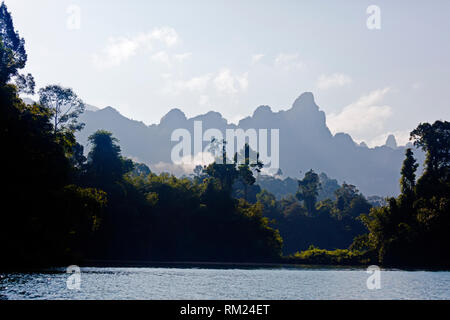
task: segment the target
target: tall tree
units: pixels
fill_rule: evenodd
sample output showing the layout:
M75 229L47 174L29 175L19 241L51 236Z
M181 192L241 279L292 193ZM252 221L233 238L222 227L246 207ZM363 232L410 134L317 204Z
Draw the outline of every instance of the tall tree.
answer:
M408 148L405 153L406 158L405 159L401 171L401 177L400 182L401 192L404 194L411 194L414 190L416 178L416 174L415 173L419 165L416 162L412 149Z
M133 164L131 160L123 158L121 155L121 150L119 145L117 144L118 140L112 136L112 133L104 130L99 130L89 137L89 141L92 145L92 148L88 155L87 172L89 177L91 178L100 185L109 184L115 181L119 181L123 179L123 175L133 170Z
M410 136L413 141L414 139L414 146L422 148L426 153L426 170L430 173L438 173L441 169L448 172L450 165L450 122L444 121L437 121L433 124L425 123L420 124L416 129L412 131Z
M8 11L4 2L2 2L0 6L0 85L4 85L9 82L12 78L16 78L19 89L22 89L28 93L34 93L34 78L29 74L25 76L19 74L19 70L24 68L27 60L27 56L25 48L25 41L14 28L12 17Z
M401 188L402 192L398 198L391 198L386 206L378 208L373 208L369 216L363 216L362 219L369 231L368 239L372 247L378 255L379 261L385 264L427 266L450 266L448 232L450 225L450 172L450 123L445 121L437 121L433 124L423 123L411 132L411 139L415 139L415 146L423 149L426 153L425 169L421 177L415 183L415 172L417 165L410 150L406 151L406 158L402 170Z
M41 105L51 110L52 116L52 120L54 127L54 134L64 131L74 132L80 130L84 127L84 124L78 122L79 115L84 112L85 106L82 100L76 95L72 89L68 88L64 88L58 85L50 85L39 90L39 94L40 98L39 101Z
M231 194L233 185L235 181L239 176L239 174L236 168L236 156L234 162L230 163L230 161L227 157L226 148L226 142L224 139L222 143L222 148L221 157L217 158L215 162L206 167L205 172L207 174L218 182L221 190L227 192L225 193Z
M252 185L256 182L253 172L260 173L263 167L263 163L259 159L259 154L250 149L250 145L246 143L239 156L236 152L234 159L235 163L239 162L238 161L238 156L240 159L244 159L243 163L239 164L237 169L238 171L239 179L244 186L244 199L248 201L248 187ZM251 162L251 158L255 160L254 162Z
M310 214L315 213L315 205L317 201L318 194L321 186L319 177L312 169L307 172L302 180L298 181L298 185L299 187L298 191L296 195L297 199L304 202L305 207Z

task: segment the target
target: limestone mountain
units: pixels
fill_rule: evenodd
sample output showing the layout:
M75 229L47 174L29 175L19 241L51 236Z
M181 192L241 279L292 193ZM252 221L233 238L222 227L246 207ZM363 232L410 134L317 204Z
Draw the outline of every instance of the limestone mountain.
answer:
M111 107L95 111L86 110L80 120L87 124L77 137L86 147L88 136L100 128L110 131L119 139L124 155L146 164L154 171L166 170L179 174L184 173L189 174L185 168L178 168L171 163L171 150L177 142L171 142L171 135L174 129L184 128L190 131L193 137L194 121L202 121L203 129L216 128L224 133L227 128L256 129L279 129L280 137L280 166L285 176L301 178L307 170L313 169L317 172L324 172L330 177L337 179L340 183L345 182L356 185L365 195L395 196L399 191L399 173L404 157L405 147L398 147L393 136L388 138L386 146L368 148L365 143L358 144L354 142L351 136L345 133L332 134L327 126L325 113L321 111L315 102L312 93L304 93L294 103L291 109L273 112L269 106L259 106L251 116L243 119L236 125L228 123L219 112L211 112L188 119L180 109L173 109L162 118L160 123L148 126L141 122L126 118ZM417 151L420 161L421 154Z

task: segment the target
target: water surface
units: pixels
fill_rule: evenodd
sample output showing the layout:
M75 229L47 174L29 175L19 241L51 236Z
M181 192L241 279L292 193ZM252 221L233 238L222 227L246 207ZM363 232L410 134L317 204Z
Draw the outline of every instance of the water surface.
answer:
M81 268L81 290L69 290L66 283L69 276L64 269L57 269L36 273L0 273L0 299L135 299L152 299L156 300L167 299L263 299L285 299L289 300L306 299L450 299L450 271L419 271L381 270L381 289L369 290L366 283L369 276L365 269L305 268L281 268L137 268Z

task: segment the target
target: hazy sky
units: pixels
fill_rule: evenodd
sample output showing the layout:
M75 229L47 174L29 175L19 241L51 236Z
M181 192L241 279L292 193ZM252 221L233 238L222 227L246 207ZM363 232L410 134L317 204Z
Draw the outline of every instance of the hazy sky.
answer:
M219 112L232 123L251 114L260 105L269 105L276 111L288 108L303 91L312 91L320 108L326 112L329 126L333 132L348 132L358 141L364 140L370 145L383 144L388 133L395 133L400 142L405 142L408 132L420 122L450 119L450 1L363 1L237 0L219 1L72 0L6 0L16 27L25 39L29 57L27 71L33 74L39 87L55 83L73 88L85 102L101 108L111 105L126 116L148 124L157 123L171 108L178 107L191 117L212 110ZM381 30L369 30L366 23L370 15L366 11L370 4L380 7Z

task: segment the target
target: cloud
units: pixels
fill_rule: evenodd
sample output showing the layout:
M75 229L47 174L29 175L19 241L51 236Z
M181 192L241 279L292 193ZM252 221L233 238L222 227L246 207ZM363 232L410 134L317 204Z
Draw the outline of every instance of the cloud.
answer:
M156 28L147 33L142 33L132 37L120 37L116 38L112 37L108 39L108 42L101 52L93 55L93 62L95 66L102 69L105 68L109 68L118 66L137 54L139 50L146 49L149 51L153 50L155 44L159 43L167 47L171 47L179 42L179 37L177 33L174 29L167 27L160 28Z
M253 65L260 61L265 55L263 54L254 54L251 59L251 64Z
M199 104L202 106L204 106L208 104L209 102L209 96L205 95L201 95L199 100Z
M220 95L227 95L232 96L242 92L246 91L249 85L248 76L248 72L241 74L233 74L230 69L222 69L215 73L209 73L184 80L175 79L169 74L165 74L162 76L165 81L165 87L162 91L166 94L179 94L183 92L192 92L201 93L203 97L200 100L200 104L204 105L209 102L209 95L213 93Z
M185 80L177 80L173 78L171 74L164 74L162 76L165 81L165 84L162 92L166 94L179 94L186 91L191 92L196 92L200 93L206 90L212 78L212 74L206 74L195 77Z
M180 176L192 174L194 169L198 164L203 166L208 165L214 162L214 157L211 153L207 152L203 152L195 155L194 157L190 156L186 156L181 159L181 163L177 164L173 163L161 162L150 166L152 172L159 174L163 172L170 172L176 176Z
M151 60L158 63L162 63L169 67L173 66L172 65L171 59L168 53L164 51L159 51L161 52L156 53L151 56Z
M212 77L211 74L207 74L196 77L194 77L186 81L178 81L176 82L177 86L180 90L197 91L204 91L208 85Z
M165 51L159 51L151 56L151 60L156 63L160 63L170 68L171 67L177 64L181 64L182 63L191 56L191 53L175 54L171 54Z
M190 53L184 53L182 54L176 54L173 56L174 58L177 62L181 63L190 58L193 55Z
M300 69L304 67L303 63L300 59L298 54L290 54L280 53L275 59L275 66L286 70L293 69Z
M122 38L110 38L107 45L104 49L102 55L95 54L93 57L93 61L96 66L102 68L117 66L131 57L135 55L139 46L138 42L132 39Z
M150 34L146 35L146 41L158 40L164 43L169 47L171 47L175 45L179 42L179 37L177 33L173 28L167 27L161 27L163 28L159 28L153 29L153 30Z
M326 90L327 89L338 87L342 87L348 85L352 83L352 81L351 77L345 74L339 73L333 73L335 74L327 75L322 75L319 77L316 85L318 89Z
M404 146L409 142L410 132L412 130L399 130L397 131L392 131L383 133L378 135L373 138L366 141L365 141L369 147L373 147L386 145L385 144L387 139L389 135L393 134L395 136L396 140L398 146Z
M233 95L241 91L246 91L248 87L248 72L241 75L233 75L230 69L222 69L214 79L214 85L218 93L228 95Z
M382 106L377 105L385 96L390 91L390 87L382 89L373 91L368 94L361 97L355 102L343 108L343 110L339 113L333 113L327 116L327 125L333 133L342 132L349 133L356 141L360 140L369 141L384 130L384 122L391 116L392 112L391 107L386 105Z

